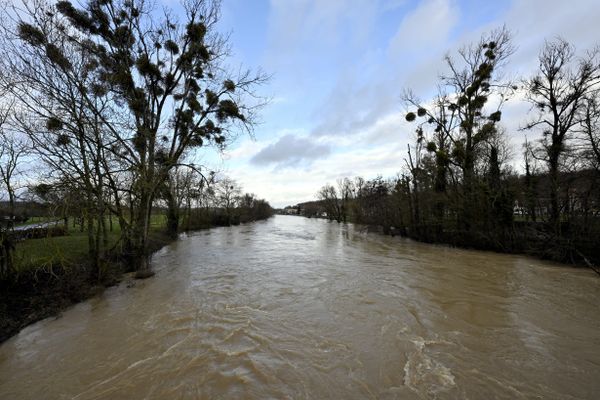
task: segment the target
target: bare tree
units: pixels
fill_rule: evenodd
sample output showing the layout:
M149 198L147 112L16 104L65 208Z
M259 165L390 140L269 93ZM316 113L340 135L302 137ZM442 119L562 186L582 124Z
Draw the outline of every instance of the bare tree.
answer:
M589 165L600 175L600 90L596 90L589 94L585 101L585 107L584 114L579 131L579 139L582 144L580 147L580 153L589 161Z
M7 195L9 207L8 212L8 228L11 229L16 216L15 214L16 192L19 188L15 180L17 176L25 172L18 169L22 167L24 156L25 158L30 150L25 138L19 136L15 131L8 128L8 120L12 111L12 104L7 104L0 111L0 178Z
M10 234L13 227L14 219L15 193L13 182L13 176L16 170L20 156L24 148L15 142L15 138L6 129L7 123L11 110L10 104L0 109L0 176L9 197L9 213L7 222L1 220L0 229L0 278L5 278L13 271L13 256L14 244Z
M340 197L340 212L341 220L345 223L347 222L350 206L350 202L353 196L354 187L353 183L348 177L341 179L341 178L337 180L338 190Z
M253 88L267 79L262 73L252 74L249 70L231 74L222 61L229 55L226 39L216 31L220 7L219 0L191 0L183 2L184 15L182 23L168 11L160 10L155 3L142 0L128 0L86 1L81 9L66 1L60 1L53 6L42 0L26 1L25 16L21 10L14 9L16 35L8 38L12 45L8 57L31 69L39 65L44 76L37 83L61 105L64 97L76 100L77 107L46 108L52 127L63 129L72 120L80 138L95 129L107 139L93 145L105 170L116 168L109 176L104 176L115 200L112 212L117 213L140 276L149 276L147 260L149 223L153 203L173 168L179 165L187 152L210 144L221 148L234 138L239 129L251 130L256 110L264 103L253 94ZM122 207L124 198L129 205L127 215ZM18 53L21 48L27 57L23 58ZM53 82L63 83L58 88Z
M527 129L542 128L543 137L540 143L540 158L547 164L550 182L550 221L556 234L560 234L560 220L561 208L559 200L560 192L560 183L559 176L561 160L574 133L574 128L585 120L585 98L591 92L597 90L600 83L600 53L598 48L588 52L582 57L576 57L575 47L563 39L557 39L553 41L546 42L539 56L539 70L536 75L525 81L525 87L527 91L527 99L538 113L537 118L526 126Z
M340 199L338 198L338 194L334 186L327 184L319 190L318 195L319 200L323 201L325 209L327 215L330 220L336 220L337 222L341 222L343 218L342 214L341 203Z
M166 201L167 211L167 234L172 237L176 237L179 231L179 224L181 215L180 210L185 202L188 222L191 210L192 202L198 195L197 191L212 183L214 179L214 171L206 174L202 171L202 168L191 163L187 164L184 163L172 169L169 173L163 189L163 197Z
M423 104L409 91L404 97L409 107L418 108L405 114L408 122L414 121L418 117L423 119L419 126L423 140L427 139L426 150L435 155L436 165L436 191L441 194L445 193L450 162L460 169L462 176L462 192L463 196L462 219L465 229L470 229L470 223L473 219L472 210L476 165L486 142L497 133L496 125L501 119L501 109L513 90L511 83L506 81L499 72L514 51L510 34L504 27L483 36L480 41L459 50L457 59L448 55L445 59L449 72L442 76L436 99L429 105ZM441 203L436 206L438 218L442 218L445 206ZM432 136L427 133L429 126L434 130Z
M536 201L537 197L536 182L536 175L537 171L536 164L536 160L533 154L533 149L531 143L526 140L523 146L524 147L523 152L525 172L525 206L527 210L527 217L536 223L537 219L537 211L536 213L537 206Z
M216 189L216 195L219 206L224 209L227 220L227 224L231 224L235 222L234 217L234 211L237 206L242 194L242 190L238 183L227 177L217 182Z

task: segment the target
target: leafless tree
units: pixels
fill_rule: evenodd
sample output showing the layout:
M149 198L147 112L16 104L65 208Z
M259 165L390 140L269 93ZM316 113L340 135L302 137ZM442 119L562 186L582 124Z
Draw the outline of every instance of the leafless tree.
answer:
M354 187L353 183L350 179L346 177L347 178L341 178L337 180L338 190L340 197L340 209L341 219L344 223L347 222L350 205L350 201L353 197Z
M8 127L9 123L9 119L12 111L12 104L3 105L0 111L0 179L8 197L8 228L11 229L15 218L15 205L17 197L18 183L14 180L24 173L23 166L24 158L28 155L30 148L25 138L18 135L18 133Z
M4 71L27 71L26 84L13 87L15 94L28 103L33 114L29 122L39 133L45 128L55 133L59 147L78 146L77 161L87 182L95 181L96 186L86 191L108 187L115 202L102 205L100 199L108 198L99 192L94 194L98 211L109 207L119 218L124 236L141 276L150 276L147 263L148 237L152 207L170 173L190 151L208 146L223 147L241 131L251 132L257 109L265 103L252 90L267 80L266 75L243 70L232 72L223 64L229 53L227 39L216 31L221 3L217 0L190 0L182 2L184 15L181 21L152 2L141 0L86 1L80 8L66 0L51 4L43 0L26 0L23 8L12 8L12 23L6 28L3 45ZM83 154L90 163L88 172Z
M228 224L234 223L234 211L238 204L240 198L242 194L242 190L238 183L232 179L226 177L217 182L215 189L216 197L219 207L223 208L225 212Z
M578 138L581 144L579 147L580 153L589 161L589 165L600 175L600 90L596 90L589 94L585 101L584 115L578 133Z
M451 164L459 169L462 179L462 204L460 212L465 229L470 229L469 221L473 221L474 186L476 175L476 167L489 139L497 134L497 124L501 119L501 109L513 92L513 85L503 77L500 71L514 51L509 31L504 27L482 36L479 42L464 47L458 51L458 57L447 55L445 59L448 72L441 76L437 97L429 104L424 104L410 91L403 96L408 107L417 109L406 114L407 121L414 121L419 117L420 140L424 141L423 148L434 155L436 164L435 183L438 201L436 207L438 219L443 217L445 206L443 202Z
M319 190L318 195L319 200L323 201L325 209L327 215L330 220L335 220L340 223L343 219L341 206L341 202L338 196L338 194L334 186L327 184Z
M560 187L559 173L562 159L573 137L575 128L585 121L585 98L592 92L597 90L600 83L600 53L598 48L588 52L583 57L576 57L575 47L563 39L557 39L553 41L547 41L539 56L539 69L536 75L525 81L525 87L527 91L527 98L539 115L525 127L529 129L541 129L543 134L538 154L547 165L550 181L550 221L554 228L556 233L560 234L560 221L561 207L559 199Z

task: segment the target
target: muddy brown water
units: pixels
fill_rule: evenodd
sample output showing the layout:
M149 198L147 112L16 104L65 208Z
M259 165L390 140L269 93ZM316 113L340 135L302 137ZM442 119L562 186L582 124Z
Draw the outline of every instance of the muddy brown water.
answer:
M76 305L57 318L48 319L28 327L0 347L0 399L463 399L600 399L600 279L591 272L518 256L455 249L367 233L358 226L290 216L276 216L265 222L194 233L161 250L151 261L158 275L128 288L126 283L106 291L101 297Z

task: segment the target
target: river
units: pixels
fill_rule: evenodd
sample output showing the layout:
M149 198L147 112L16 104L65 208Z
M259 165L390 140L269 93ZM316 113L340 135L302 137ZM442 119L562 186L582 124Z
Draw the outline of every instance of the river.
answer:
M600 279L592 272L524 257L450 248L368 233L359 226L291 216L277 216L267 221L193 233L155 253L152 263L158 275L145 281L125 281L98 297L70 308L59 317L32 324L0 347L0 399L467 399L597 399L600 394Z

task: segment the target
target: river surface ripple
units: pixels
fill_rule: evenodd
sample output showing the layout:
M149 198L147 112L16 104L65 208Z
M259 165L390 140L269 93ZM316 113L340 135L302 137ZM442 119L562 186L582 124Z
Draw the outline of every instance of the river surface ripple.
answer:
M492 399L597 399L600 395L600 279L591 272L523 257L449 248L368 233L359 226L291 216L276 216L268 221L189 234L155 254L152 263L157 275L128 289L127 282L106 291L102 296L72 307L57 318L51 318L28 327L0 347L0 399Z

